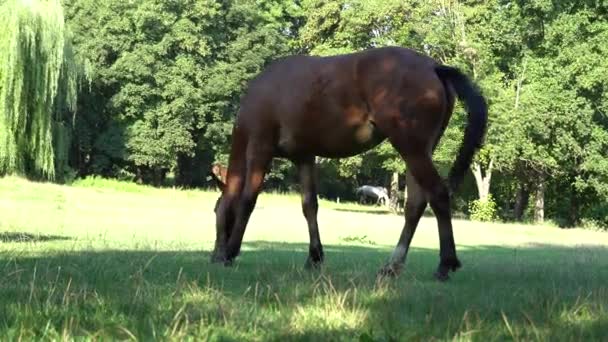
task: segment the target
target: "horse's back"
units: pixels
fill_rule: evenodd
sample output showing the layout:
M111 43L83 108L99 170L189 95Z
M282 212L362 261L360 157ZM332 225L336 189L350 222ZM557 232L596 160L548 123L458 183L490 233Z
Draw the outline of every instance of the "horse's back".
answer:
M354 75L356 73L377 71L381 70L388 65L394 65L395 68L408 69L411 71L413 65L419 68L433 67L437 64L435 60L430 57L412 49L401 47L385 47L365 50L341 55L324 56L293 55L280 58L272 62L252 81L251 86L257 86L266 82L282 82L286 83L294 76L299 79L311 73L327 73L344 71L348 71Z
M404 94L414 99L417 95L428 94L429 84L439 91L442 86L434 72L435 60L408 48L388 47L341 55L324 57L295 55L282 58L272 63L251 82L242 100L238 120L239 125L248 129L250 133L267 138L271 135L281 154L312 154L329 157L344 157L356 154L373 147L384 139L373 124L381 119L373 116L382 114L380 105L404 98ZM383 92L385 96L377 96Z

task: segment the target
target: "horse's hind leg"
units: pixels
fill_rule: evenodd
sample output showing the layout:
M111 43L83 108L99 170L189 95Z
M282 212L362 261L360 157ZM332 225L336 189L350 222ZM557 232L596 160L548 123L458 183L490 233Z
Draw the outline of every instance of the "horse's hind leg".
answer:
M324 256L318 228L317 218L318 206L314 157L297 163L298 167L301 188L302 202L302 210L307 222L310 238L309 255L305 265L306 268L311 268L319 266L323 262Z
M411 242L416 230L417 226L427 204L427 199L424 191L412 176L411 171L408 171L406 175L407 193L407 199L405 211L405 224L397 245L389 261L380 271L379 276L394 276L398 274L404 264Z
M414 155L405 157L408 166L417 182L428 194L431 207L437 219L440 239L440 263L435 274L436 278L442 281L447 280L449 271L454 271L462 266L456 255L455 245L451 220L450 195L447 187L443 182L432 162L430 155Z
M449 271L456 271L461 265L456 255L451 219L450 196L447 188L433 164L428 141L399 130L387 130L390 141L406 162L409 171L430 203L432 209L437 219L440 239L440 262L435 277L440 280L447 280ZM407 215L411 225L407 221L402 236L393 256L393 261L399 261L404 260L407 249L403 249L409 239L413 236L415 228L413 224L417 222L424 209L423 200L419 198L408 203ZM394 267L385 267L380 274L395 274Z
M239 254L244 234L248 221L256 203L258 195L262 187L264 176L272 159L273 153L273 147L263 141L249 140L247 148L247 157L244 184L239 196L235 204L235 211L234 224L231 230L226 247L226 261L230 262Z

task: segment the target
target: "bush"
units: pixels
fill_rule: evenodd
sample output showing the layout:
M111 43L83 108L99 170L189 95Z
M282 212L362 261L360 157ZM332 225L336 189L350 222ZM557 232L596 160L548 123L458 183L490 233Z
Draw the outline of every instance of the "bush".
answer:
M496 219L497 209L497 205L495 201L490 194L485 200L475 200L470 203L469 206L470 219L472 220L486 222L492 221Z
M592 205L588 208L583 211L583 214L580 222L582 227L597 230L608 230L608 203L602 201L598 201L599 203Z
M142 193L150 190L154 188L144 185L140 185L132 182L122 181L121 180L104 178L99 176L88 176L88 177L75 180L72 185L76 187L81 187L107 190L111 190L127 192L134 193Z

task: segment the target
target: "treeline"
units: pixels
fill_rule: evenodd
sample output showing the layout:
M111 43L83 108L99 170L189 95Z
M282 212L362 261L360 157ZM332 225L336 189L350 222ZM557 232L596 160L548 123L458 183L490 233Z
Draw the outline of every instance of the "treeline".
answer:
M486 143L473 165L471 173L455 201L456 210L485 219L542 220L545 216L564 226L583 225L608 226L608 62L608 6L601 1L583 0L573 1L539 0L532 1L370 0L299 0L138 0L64 0L63 6L80 74L76 114L71 123L67 166L55 171L57 179L98 175L158 185L169 184L185 187L207 186L207 174L213 162L226 163L232 122L247 83L273 59L290 54L330 55L389 45L414 48L469 73L482 88L490 104L490 122ZM321 197L353 199L355 186L365 184L402 186L405 166L387 142L373 150L355 157L338 160L319 160ZM448 170L462 137L463 111L458 107L434 157L441 169ZM267 188L291 190L297 182L291 163L277 159L268 177Z

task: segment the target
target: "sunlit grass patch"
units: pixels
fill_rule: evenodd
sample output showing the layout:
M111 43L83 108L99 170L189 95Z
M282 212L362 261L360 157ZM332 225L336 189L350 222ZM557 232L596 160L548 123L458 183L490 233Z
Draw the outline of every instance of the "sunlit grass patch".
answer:
M327 261L319 270L306 271L303 267L308 251L308 233L298 194L262 194L245 235L243 251L232 268L208 263L215 236L213 207L217 191L183 191L176 189L121 190L120 184L104 189L104 182L82 186L59 186L5 177L0 182L0 340L65 340L75 339L128 340L252 340L256 341L327 340L537 340L600 340L608 334L608 234L585 230L454 220L455 239L463 268L445 284L436 282L432 276L438 261L438 234L434 217L423 217L415 237L402 275L397 279L378 281L375 274L391 253L403 226L403 216L367 211L370 207L321 202L319 223Z

